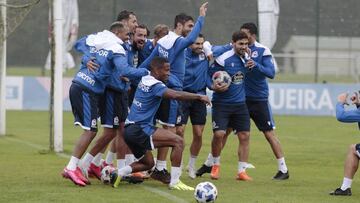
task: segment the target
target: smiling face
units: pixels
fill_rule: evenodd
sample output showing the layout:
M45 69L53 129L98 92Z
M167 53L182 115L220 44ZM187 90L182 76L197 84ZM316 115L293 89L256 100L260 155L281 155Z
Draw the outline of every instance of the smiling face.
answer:
M202 53L203 48L204 38L202 37L198 37L196 40L190 47L194 53L198 54Z
M146 37L147 39L147 30L144 28L137 27L135 30L134 37L134 44L138 50L142 50L144 48Z
M234 50L237 55L244 56L247 50L249 43L249 42L248 38L242 38L244 39L240 39L235 42L233 42L233 46Z

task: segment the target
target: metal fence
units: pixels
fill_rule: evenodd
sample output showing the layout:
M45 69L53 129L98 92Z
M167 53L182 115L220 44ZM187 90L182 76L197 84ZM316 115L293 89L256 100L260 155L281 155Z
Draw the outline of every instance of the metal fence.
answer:
M278 77L273 82L359 82L360 42L360 0L354 0L339 1L335 0L280 0L280 12L277 33L277 41L272 51L276 59L279 69ZM104 1L88 0L79 0L80 28L78 37L105 29L110 25L119 11L126 9L134 11L137 15L139 22L146 24L150 29L159 23L164 23L172 27L174 15L184 11L196 18L201 1L191 0L108 0ZM27 67L34 66L39 68L43 67L49 47L48 42L48 1L41 1L31 12L21 25L8 39L8 67ZM209 8L203 32L208 40L215 44L222 44L230 41L232 32L238 29L244 22L257 22L257 1L253 0L209 0Z

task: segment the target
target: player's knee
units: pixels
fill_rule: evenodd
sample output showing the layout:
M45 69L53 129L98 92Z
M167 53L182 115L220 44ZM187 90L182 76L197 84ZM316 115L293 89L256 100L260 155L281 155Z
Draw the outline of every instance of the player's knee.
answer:
M214 134L214 138L218 139L222 139L224 137L225 133L224 131L218 130L220 131L216 131Z
M175 147L176 147L183 150L184 148L184 139L182 137L178 136L175 138Z
M177 128L176 130L176 134L182 137L184 137L184 128Z

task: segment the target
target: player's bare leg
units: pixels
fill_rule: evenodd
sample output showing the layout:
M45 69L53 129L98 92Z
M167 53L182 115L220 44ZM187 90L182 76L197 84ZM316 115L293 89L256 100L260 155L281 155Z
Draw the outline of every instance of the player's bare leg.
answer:
M196 165L195 167L196 160L202 146L202 136L204 128L204 125L193 125L192 129L193 131L193 137L192 142L190 148L190 155L189 159L188 168L189 175L193 180L196 176L196 169L195 171Z
M346 158L344 168L344 175L343 182L341 186L329 194L332 195L350 196L352 195L351 188L352 182L355 174L358 168L359 162L359 157L358 157L355 144L351 145L350 145Z
M246 170L248 167L249 147L249 141L250 135L249 131L240 131L242 132L237 132L238 140L239 140L238 153L238 161L239 159L238 166L238 170L237 179L240 180L249 181L253 179L247 175Z
M275 134L274 130L271 130L267 131L263 131L265 137L270 145L275 156L277 160L278 164L278 170L277 174L273 177L273 179L278 180L285 180L289 178L289 174L288 169L286 165L284 155L282 150L281 145L278 139L275 135Z
M170 173L167 170L166 162L167 156L169 149L168 147L159 147L158 150L156 163L154 171L151 174L151 178L158 180L166 184L169 184L171 179ZM176 129L175 127L171 127L164 125L163 124L163 128L168 130L174 133L175 134L176 133Z
M212 148L213 164L211 172L211 178L214 179L218 179L220 174L220 156L222 148L222 141L225 134L225 131L223 130L217 130L216 132L215 130L212 140Z

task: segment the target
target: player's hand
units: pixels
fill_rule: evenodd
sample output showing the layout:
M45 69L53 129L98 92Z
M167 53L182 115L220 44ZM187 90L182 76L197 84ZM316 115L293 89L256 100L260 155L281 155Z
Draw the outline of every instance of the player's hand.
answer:
M216 92L226 92L224 91L228 90L228 88L227 84L223 83L214 83L212 89Z
M93 72L95 72L99 67L99 65L98 64L94 62L95 58L96 57L91 57L89 61L88 61L86 65L88 69L89 70Z
M256 65L255 61L251 59L250 59L246 62L245 67L248 67L246 68L251 69L255 67Z
M339 93L337 100L338 98L338 102L343 104L347 104L346 99L347 101L348 93L341 93L340 95Z
M130 82L129 78L122 76L121 75L120 80L127 82Z
M200 101L204 103L209 106L211 106L211 102L209 98L207 97L209 96L204 95L200 95Z
M352 104L356 105L360 105L359 93L358 92L354 92L354 93L350 98L350 99L352 102Z
M206 3L202 4L199 10L199 15L202 16L206 16L207 9L208 3L209 2L204 2Z
M213 60L214 59L213 54L211 54L207 56L207 58L209 62Z

